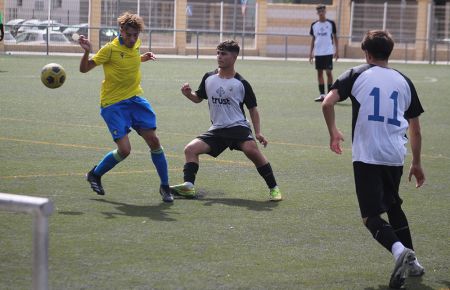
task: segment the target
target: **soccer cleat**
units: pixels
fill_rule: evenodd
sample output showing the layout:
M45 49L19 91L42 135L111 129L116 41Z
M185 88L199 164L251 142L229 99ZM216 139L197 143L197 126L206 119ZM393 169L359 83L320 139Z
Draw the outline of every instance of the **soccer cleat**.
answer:
M415 259L416 259L414 251L410 249L406 248L405 249L401 254L397 260L389 282L389 287L395 289L399 289L404 285L405 281L405 279Z
M195 189L195 188L192 184L188 184L187 182L181 184L170 186L170 190L171 189L173 194L181 196L188 198L194 198L196 194Z
M95 175L94 171L96 167L95 165L91 170L87 173L86 178L92 189L95 192L99 195L105 195L105 192L102 186L101 181L101 176L99 176Z
M324 94L322 94L313 101L318 102L322 102L324 99L326 95Z
M424 267L420 265L416 258L416 260L410 265L409 274L407 274L411 277L418 277L422 276L425 272Z
M276 187L271 189L270 188L269 199L271 201L280 201L282 200L282 196L280 191L278 187Z
M159 191L162 197L162 200L165 202L170 203L174 201L174 198L172 194L169 186L167 185L161 185Z

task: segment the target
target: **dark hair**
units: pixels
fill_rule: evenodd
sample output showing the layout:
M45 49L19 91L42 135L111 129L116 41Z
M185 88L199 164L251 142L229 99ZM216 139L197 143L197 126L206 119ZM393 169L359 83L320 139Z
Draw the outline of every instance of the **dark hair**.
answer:
M394 46L394 42L391 35L388 31L378 30L372 30L367 32L364 38L361 43L361 49L368 52L371 56L378 60L387 60L392 52Z
M327 7L323 4L319 4L316 6L316 10L318 11L321 10L325 10L326 8Z
M142 18L138 15L127 11L117 18L118 23L121 29L125 29L129 27L130 27L137 29L140 33L144 28L144 22Z
M222 42L217 46L217 50L222 51L226 51L236 53L238 56L239 54L240 48L238 43L236 41L232 40L227 40Z

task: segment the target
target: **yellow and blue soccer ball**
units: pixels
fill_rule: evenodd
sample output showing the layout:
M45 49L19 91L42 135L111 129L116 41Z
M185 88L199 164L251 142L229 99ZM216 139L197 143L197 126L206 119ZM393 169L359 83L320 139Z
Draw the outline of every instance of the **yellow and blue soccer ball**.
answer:
M64 83L66 79L66 74L64 68L60 65L56 63L49 63L42 68L41 73L41 80L43 84L47 87L52 89L61 87Z

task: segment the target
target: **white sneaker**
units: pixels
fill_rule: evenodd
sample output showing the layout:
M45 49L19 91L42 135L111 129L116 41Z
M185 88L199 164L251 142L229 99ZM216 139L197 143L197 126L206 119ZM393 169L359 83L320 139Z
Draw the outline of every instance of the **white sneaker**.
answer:
M420 265L420 264L416 258L410 266L409 272L409 276L412 277L417 277L422 276L425 272L424 267Z
M408 248L405 248L405 249L401 254L397 260L395 264L395 266L390 279L389 286L390 288L399 289L404 285L405 281L405 279L415 259L416 259L414 251Z
M194 198L196 194L195 188L193 184L189 182L184 182L184 183L176 185L170 186L170 188L172 192L172 194L185 197L186 198Z
M318 102L322 102L324 99L326 95L324 94L322 94L313 101Z

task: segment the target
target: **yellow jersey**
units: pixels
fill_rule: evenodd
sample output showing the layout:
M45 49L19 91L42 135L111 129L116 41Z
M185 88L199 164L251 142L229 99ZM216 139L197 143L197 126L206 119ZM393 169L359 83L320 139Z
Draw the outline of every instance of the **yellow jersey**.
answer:
M140 51L141 40L139 38L132 49L120 43L118 36L114 40L108 43L99 50L92 58L96 65L103 65L104 75L105 76L101 87L101 94L100 99L101 107L106 107L113 104L132 97L143 94L143 90L140 84L141 80L141 75L140 66L141 62Z

